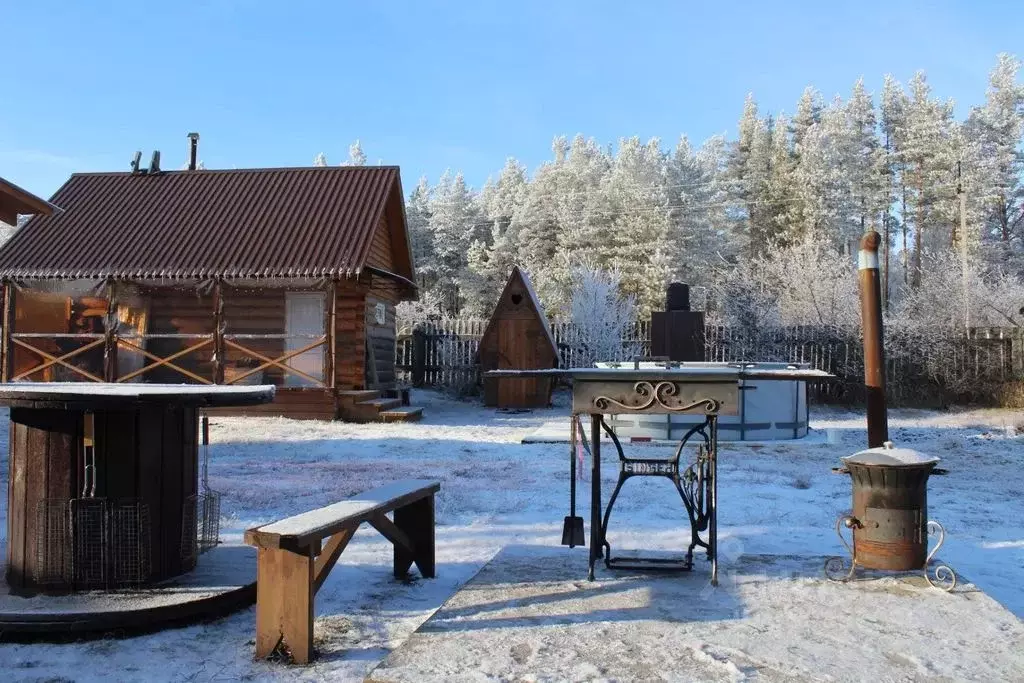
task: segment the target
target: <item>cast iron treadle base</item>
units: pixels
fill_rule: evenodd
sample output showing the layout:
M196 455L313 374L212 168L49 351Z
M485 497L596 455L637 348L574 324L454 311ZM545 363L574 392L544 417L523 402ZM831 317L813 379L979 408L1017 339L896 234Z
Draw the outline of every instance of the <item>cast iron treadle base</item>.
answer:
M600 528L600 545L592 556L589 578L593 576L593 561L602 557L607 569L676 572L684 572L693 570L693 551L699 546L707 549L709 559L713 560L715 552L713 544L700 538L700 532L708 530L710 518L714 511L712 488L715 474L711 466L717 444L714 436L715 415L708 415L704 422L693 427L681 439L671 459L638 459L626 457L616 435L601 417L600 424L616 448L620 465L618 481L605 510ZM611 513L626 480L636 476L655 476L670 479L679 494L690 523L691 541L684 557L649 557L635 556L613 557L607 535ZM694 435L701 437L696 461L684 470L680 468L679 462L685 446Z
M605 558L605 564L608 569L670 572L684 572L691 571L693 567L692 557L682 558L624 557L620 558Z

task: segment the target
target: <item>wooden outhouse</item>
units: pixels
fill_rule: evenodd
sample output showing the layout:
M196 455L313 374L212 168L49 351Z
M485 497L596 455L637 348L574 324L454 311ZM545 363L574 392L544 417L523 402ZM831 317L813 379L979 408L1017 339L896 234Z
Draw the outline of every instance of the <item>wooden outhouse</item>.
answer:
M528 277L519 267L515 266L503 290L481 340L479 348L479 361L482 372L499 369L545 369L558 367L558 350L548 322ZM544 407L549 405L554 385L554 378L502 379L486 378L484 382L484 405L502 408L521 408Z
M416 419L419 411L399 405L395 390L395 304L417 296L399 170L393 166L161 171L156 165L130 172L73 174L51 199L63 210L30 219L0 250L0 274L5 292L2 371L5 381L151 382L217 384L275 384L276 402L244 411L303 418Z

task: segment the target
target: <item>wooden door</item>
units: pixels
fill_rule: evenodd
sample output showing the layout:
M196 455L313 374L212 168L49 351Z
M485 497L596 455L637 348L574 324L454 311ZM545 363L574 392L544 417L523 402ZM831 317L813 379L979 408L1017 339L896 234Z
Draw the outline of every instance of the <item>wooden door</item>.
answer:
M325 294L321 292L286 292L286 353L303 348L325 334ZM320 346L297 355L288 360L286 364L311 376L324 379L324 347ZM284 379L285 386L292 387L313 386L313 383L301 376L288 372Z
M533 369L536 364L532 351L534 347L533 321L526 319L506 319L498 321L498 369ZM516 408L535 407L533 398L535 379L514 379L507 378L499 380L498 388L498 408Z

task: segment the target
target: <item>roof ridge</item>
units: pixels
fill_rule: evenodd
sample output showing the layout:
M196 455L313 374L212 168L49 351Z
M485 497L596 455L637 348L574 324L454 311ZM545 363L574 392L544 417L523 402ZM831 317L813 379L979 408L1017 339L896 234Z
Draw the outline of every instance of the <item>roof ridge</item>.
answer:
M374 165L372 166L329 166L325 167L309 166L255 167L224 169L205 169L199 170L177 169L166 169L154 174L143 171L136 172L128 171L87 171L73 172L70 176L103 176L118 177L123 176L156 177L162 176L205 173L210 174L292 171L312 171L317 172L338 171L401 170L399 165Z

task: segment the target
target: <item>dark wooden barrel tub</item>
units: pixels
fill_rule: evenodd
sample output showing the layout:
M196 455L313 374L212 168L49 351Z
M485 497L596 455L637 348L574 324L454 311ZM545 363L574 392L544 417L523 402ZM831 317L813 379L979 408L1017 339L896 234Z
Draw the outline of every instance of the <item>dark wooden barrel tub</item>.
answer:
M0 384L0 405L10 406L8 521L6 552L6 578L11 591L21 594L101 587L80 585L82 572L66 571L63 579L54 576L55 562L83 562L79 548L85 534L62 546L59 536L70 537L81 524L79 520L55 531L69 512L45 513L44 508L83 497L83 461L87 414L91 414L95 442L95 499L105 500L106 519L115 520L112 510L143 510L149 524L135 528L148 528L146 582L152 583L175 577L193 568L195 560L182 551L188 520L185 510L198 492L199 456L198 414L202 408L259 404L273 400L274 387L122 384ZM102 561L111 571L127 561L117 544L121 534L105 521L106 547ZM89 550L91 561L97 562L95 552ZM104 572L108 585L113 574Z

